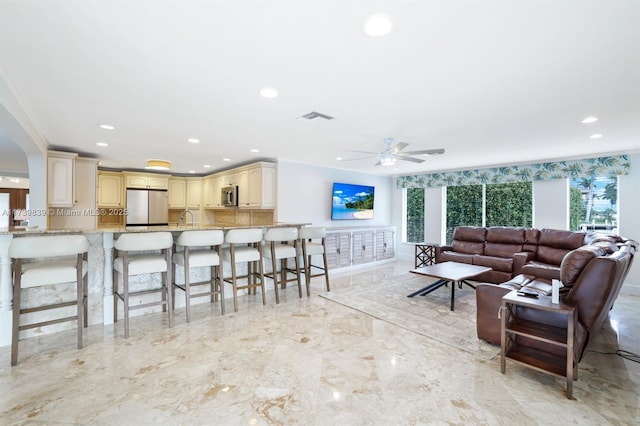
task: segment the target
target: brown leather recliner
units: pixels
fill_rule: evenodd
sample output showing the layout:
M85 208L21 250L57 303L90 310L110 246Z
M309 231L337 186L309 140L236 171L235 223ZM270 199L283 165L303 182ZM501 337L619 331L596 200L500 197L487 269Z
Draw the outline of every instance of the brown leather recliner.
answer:
M630 269L638 243L631 240L615 245L598 242L573 250L564 256L560 269L560 278L564 285L561 297L576 304L578 308L578 321L574 349L577 364L582 357L584 351L603 322L611 308ZM498 311L501 305L501 298L510 291L525 287L547 295L551 292L550 280L522 274L509 281L500 285L488 284L479 284L476 288L477 312L477 333L479 338L495 344L500 344L500 321ZM517 317L556 327L566 327L566 316L534 309L518 307ZM536 341L519 337L518 343L559 355L562 349Z

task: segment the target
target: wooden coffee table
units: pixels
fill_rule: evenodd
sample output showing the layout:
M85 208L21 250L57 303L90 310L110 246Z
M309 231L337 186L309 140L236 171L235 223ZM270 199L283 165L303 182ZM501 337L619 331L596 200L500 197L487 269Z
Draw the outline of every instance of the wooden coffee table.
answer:
M455 287L462 288L462 283L474 289L476 287L465 280L475 277L484 272L490 271L492 268L449 261L419 268L409 271L412 273L438 278L439 280L407 296L408 297L414 297L418 295L424 296L447 284L451 283L451 311L454 311Z

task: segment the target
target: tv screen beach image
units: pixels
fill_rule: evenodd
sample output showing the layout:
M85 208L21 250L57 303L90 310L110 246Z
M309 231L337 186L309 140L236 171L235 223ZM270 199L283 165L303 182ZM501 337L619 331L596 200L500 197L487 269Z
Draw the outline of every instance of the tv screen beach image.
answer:
M333 188L332 214L330 219L335 220L362 219L373 219L374 205L374 187L370 186L338 183L334 183Z

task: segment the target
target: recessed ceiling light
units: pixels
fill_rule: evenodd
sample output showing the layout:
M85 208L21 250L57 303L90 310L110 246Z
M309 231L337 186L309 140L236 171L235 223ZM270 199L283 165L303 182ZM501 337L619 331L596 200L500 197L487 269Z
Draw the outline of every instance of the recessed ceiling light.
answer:
M102 147L107 147L108 145L108 143L101 142L97 142L96 145Z
M196 144L200 143L200 140L195 138L190 138L186 140L190 143Z
M378 37L383 36L390 32L392 28L392 23L390 19L386 16L382 14L374 14L368 18L363 27L365 34L372 37Z
M278 91L272 88L264 88L260 90L260 95L266 98L274 98L278 96Z
M212 166L208 164L206 164L202 167L206 168L210 168Z
M257 153L261 151L258 149L250 149L250 152L255 153Z
M593 139L598 139L603 137L603 135L601 134L593 134L588 138Z
M337 159L335 160L341 161L343 158L339 156L335 158Z
M226 162L230 162L232 160L229 158L223 158L222 160Z
M101 128L107 130L114 130L115 128L114 126L105 124L102 124L98 126Z
M194 174L195 172L195 170L189 170L189 173Z
M589 116L582 120L582 123L587 124L592 123L598 121L598 119L597 117Z

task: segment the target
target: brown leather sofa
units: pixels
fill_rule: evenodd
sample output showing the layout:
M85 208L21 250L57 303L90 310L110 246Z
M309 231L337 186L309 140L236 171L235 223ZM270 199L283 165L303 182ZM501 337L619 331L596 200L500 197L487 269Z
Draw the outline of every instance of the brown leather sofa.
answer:
M560 275L560 265L565 255L570 251L594 241L598 238L595 234L549 229L538 229L515 227L476 227L460 226L455 229L451 245L436 246L436 263L452 261L489 267L493 269L473 279L484 282L503 283L520 274L525 274L547 279L558 279Z
M638 245L636 241L619 238L599 238L591 244L572 250L563 257L560 268L560 279L564 286L561 292L561 299L575 303L578 308L578 324L576 325L574 351L576 364L580 361L587 347L601 326L619 293L631 266ZM498 311L501 305L501 298L510 291L526 288L548 296L551 291L551 279L525 274L520 274L506 282L498 285L490 284L479 284L476 288L477 312L477 332L479 338L495 344L500 344L500 321ZM520 318L536 322L543 326L550 326L566 328L566 318L562 315L518 306L516 315ZM558 355L564 355L561 348L518 336L518 343Z

